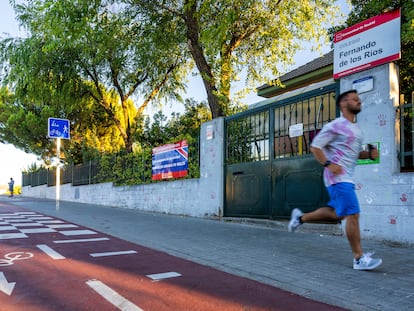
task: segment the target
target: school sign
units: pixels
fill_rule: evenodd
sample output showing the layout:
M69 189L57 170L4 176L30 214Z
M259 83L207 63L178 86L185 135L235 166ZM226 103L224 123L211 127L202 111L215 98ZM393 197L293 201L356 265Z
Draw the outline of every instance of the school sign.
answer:
M386 63L400 59L401 55L400 40L400 9L394 11L385 13L369 19L336 33L334 37L334 68L333 77L336 79Z

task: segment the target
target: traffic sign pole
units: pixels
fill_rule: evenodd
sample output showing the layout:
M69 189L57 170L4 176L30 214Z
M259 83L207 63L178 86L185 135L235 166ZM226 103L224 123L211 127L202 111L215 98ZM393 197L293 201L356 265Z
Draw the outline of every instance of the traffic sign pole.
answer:
M60 160L61 138L66 139L70 139L70 121L66 119L54 118L48 118L48 138L56 138L57 160L58 162L56 168L56 210L59 210L60 206Z
M70 139L70 122L68 119L52 118L48 118L48 138L56 138L57 160L58 162L56 168L56 210L59 210L60 206L60 165L61 139Z
M61 143L61 139L59 138L56 139L57 147L57 159L58 161L56 169L56 210L59 210L60 208L60 155Z

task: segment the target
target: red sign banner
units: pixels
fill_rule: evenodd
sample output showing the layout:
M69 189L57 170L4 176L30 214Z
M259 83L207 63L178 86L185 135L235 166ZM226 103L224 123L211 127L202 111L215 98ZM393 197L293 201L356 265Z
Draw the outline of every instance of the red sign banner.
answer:
M364 70L400 59L401 55L400 40L400 9L394 11L385 13L366 20L343 30L335 34L334 39L334 78L336 79Z

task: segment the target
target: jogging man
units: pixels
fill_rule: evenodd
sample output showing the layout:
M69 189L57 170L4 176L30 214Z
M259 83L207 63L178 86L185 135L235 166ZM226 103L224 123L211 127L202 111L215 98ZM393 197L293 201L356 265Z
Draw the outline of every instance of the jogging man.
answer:
M298 209L293 209L288 228L291 233L303 223L320 220L337 220L346 219L345 231L354 256L353 268L357 270L373 270L382 263L382 259L372 258L370 253L363 253L361 242L359 223L360 208L355 191L353 174L357 159L377 159L378 151L372 147L365 151L361 151L363 138L362 131L356 123L356 116L361 110L361 102L356 90L350 90L339 95L337 102L342 115L326 125L322 129L314 139L311 145L311 150L316 160L324 166L324 182L329 194L330 200L326 207L322 207L312 212L304 213Z

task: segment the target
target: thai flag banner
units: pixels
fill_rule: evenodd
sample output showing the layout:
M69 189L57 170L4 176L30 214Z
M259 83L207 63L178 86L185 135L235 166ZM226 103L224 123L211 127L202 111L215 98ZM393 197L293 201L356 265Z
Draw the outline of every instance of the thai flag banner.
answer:
M187 176L188 172L188 145L186 140L157 147L153 148L152 153L152 179L157 180L173 178L179 178Z

